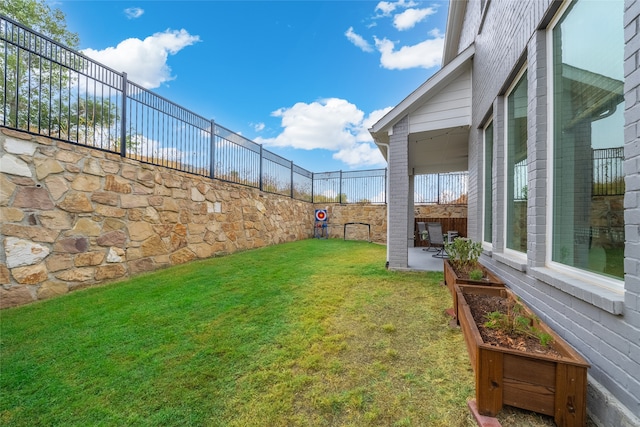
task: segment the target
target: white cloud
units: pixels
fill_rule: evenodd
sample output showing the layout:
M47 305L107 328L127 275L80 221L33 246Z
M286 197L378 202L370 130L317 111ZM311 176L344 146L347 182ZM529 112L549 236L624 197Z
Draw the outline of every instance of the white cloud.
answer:
M402 46L402 41L393 41L386 37L380 37L373 36L374 46L351 27L344 34L355 46L366 52L372 52L374 47L380 54L380 64L384 69L401 70L415 68L432 68L440 65L442 57L442 52L444 45L444 37L436 28L430 32L430 38L412 46ZM400 31L410 30L429 16L436 14L438 10L438 5L424 8L416 8L417 4L414 0L399 0L397 1L381 1L376 5L375 12L379 14L373 19L386 18L393 18L393 26ZM402 47L396 48L396 43Z
M335 152L333 157L346 163L351 167L365 166L384 165L384 160L375 146L371 145L372 139L367 129L390 109L378 110L365 117L364 113L354 105L345 100L336 98L318 100L309 104L300 102L289 108L282 108L271 114L281 118L282 133L273 138L255 138L256 142L275 147L289 147L308 150L317 149L325 149Z
M144 14L144 10L140 8L136 7L133 7L129 8L125 8L124 12L128 19L134 19L138 18Z
M115 47L109 47L103 50L85 49L82 53L118 71L126 71L128 79L148 89L157 88L163 83L175 79L171 74L171 70L167 63L168 55L174 55L185 47L200 41L200 37L191 35L184 29L178 31L167 30L161 33L157 33L143 40L132 38L122 41Z
M403 0L401 0L394 2L380 1L377 5L375 9L376 12L380 11L383 16L390 16L396 9L401 8L407 8L412 7L417 5L417 3L411 0L407 1Z
M252 124L256 132L260 132L264 130L265 128L265 123L261 122L262 123Z
M354 32L353 27L350 27L345 33L345 35L349 41L359 48L365 52L373 52L373 47L361 36Z
M387 69L406 69L418 67L427 68L432 68L441 64L444 42L444 37L436 29L430 34L435 37L412 46L403 46L399 50L395 50L395 43L385 38L381 40L375 37L376 47L381 54L381 66Z
M332 156L335 159L343 162L352 168L367 166L381 166L385 164L384 158L377 147L375 145L367 143L361 143L350 147L340 150Z
M359 126L357 134L355 134L355 139L357 143L351 146L340 150L332 156L334 159L342 161L351 167L370 166L381 166L385 165L385 161L379 149L373 143L371 135L368 130L394 107L387 107L387 108L373 111L362 121L362 125Z
M360 127L359 132L356 136L356 140L359 142L372 142L373 140L368 130L384 116L394 108L392 107L387 107L383 109L377 110L372 112L363 120L361 128Z
M364 113L356 108L356 106L342 99L331 98L307 104L300 102L289 108L282 108L272 113L272 116L281 118L281 125L285 130L275 138L260 140L256 140L269 145L281 147L290 147L309 150L318 148L335 150L348 146L356 140L351 130L362 122Z
M433 7L418 9L411 8L407 9L403 12L394 16L393 23L395 28L401 31L406 30L413 28L416 24L422 21L427 17L436 13L437 10Z

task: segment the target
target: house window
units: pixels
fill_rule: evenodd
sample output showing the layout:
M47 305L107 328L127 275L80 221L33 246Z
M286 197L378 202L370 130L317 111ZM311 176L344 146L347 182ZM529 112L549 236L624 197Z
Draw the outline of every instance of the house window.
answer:
M507 99L507 134L506 171L507 175L506 190L506 248L526 253L527 245L527 204L528 196L527 149L527 76L526 70L513 88Z
M623 53L624 45L623 18L623 1L597 2L580 0L572 3L554 26L551 34L553 73L553 209L551 255L552 261L574 268L619 279L623 279L624 241L623 199L624 195L623 153L624 129Z
M488 243L492 243L492 206L493 202L492 195L493 171L493 121L484 130L484 203L484 225L483 240Z

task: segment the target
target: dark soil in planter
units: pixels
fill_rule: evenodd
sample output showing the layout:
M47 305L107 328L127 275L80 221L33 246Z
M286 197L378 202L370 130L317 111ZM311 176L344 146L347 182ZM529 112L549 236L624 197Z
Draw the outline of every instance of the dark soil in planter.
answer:
M460 280L470 281L479 284L485 283L489 284L497 278L493 278L489 277L489 273L481 264L477 264L477 265L471 268L465 269L457 268L453 263L449 262L449 264L457 277ZM483 275L481 279L471 279L470 274L472 270L478 270L482 271Z
M508 300L502 297L494 296L470 294L465 294L465 299L469 307L480 334L485 343L521 351L530 352L552 356L561 357L561 354L553 348L553 343L543 346L538 339L527 335L511 334L501 330L489 328L484 325L487 320L486 314L496 311L506 314L508 310Z
M455 273L458 278L461 279L470 280L469 273L472 269L466 270L458 268L452 263L450 262L451 267ZM487 274L485 274L482 279L478 280L479 281L487 281L488 279L486 275ZM478 269L480 268L479 266Z

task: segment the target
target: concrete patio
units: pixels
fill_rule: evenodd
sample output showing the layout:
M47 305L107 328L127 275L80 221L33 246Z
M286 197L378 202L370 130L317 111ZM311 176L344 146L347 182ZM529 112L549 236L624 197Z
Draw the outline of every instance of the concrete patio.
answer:
M420 247L410 247L408 250L408 270L425 271L443 271L443 258L434 258L435 251L425 251Z

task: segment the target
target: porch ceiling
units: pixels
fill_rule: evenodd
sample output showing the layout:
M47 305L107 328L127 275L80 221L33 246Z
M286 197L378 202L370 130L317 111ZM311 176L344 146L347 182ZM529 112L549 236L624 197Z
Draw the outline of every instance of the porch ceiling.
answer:
M440 129L409 134L409 170L414 175L433 173L441 173L463 171L468 169L468 150L469 126L459 126L459 127Z

